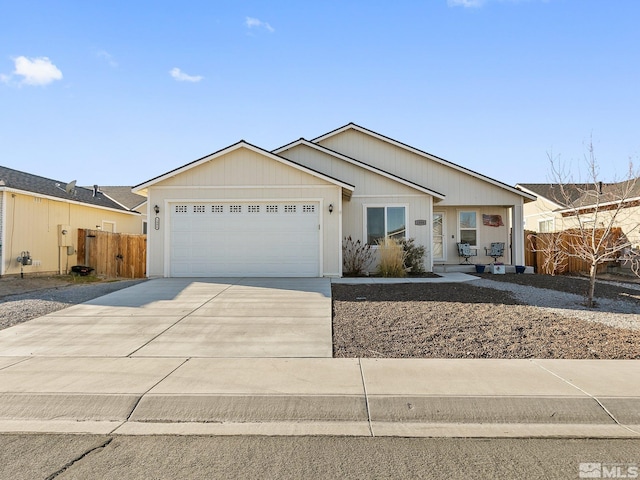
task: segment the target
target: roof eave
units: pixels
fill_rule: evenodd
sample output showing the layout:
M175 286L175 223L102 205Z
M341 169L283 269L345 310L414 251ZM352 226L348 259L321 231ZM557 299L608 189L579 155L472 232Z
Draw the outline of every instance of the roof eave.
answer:
M268 151L255 146L243 140L237 143L206 156L138 185L133 187L132 191L136 193L140 192L160 182L189 170L224 155L239 149L244 148L269 157L279 162L287 165L340 187L344 190L353 192L356 187L340 180L316 171Z
M3 186L5 187L0 187L0 191L4 191L12 193L16 193L24 195L28 195L49 200L57 201L77 205L120 213L125 214L134 214L139 215L139 212L134 212L128 209L120 209L88 203L76 200L62 198L27 190Z
M385 177L426 194L430 195L440 200L444 200L446 195L436 191L412 182L370 165L348 156L314 143L302 138L275 150L274 153L279 153L299 145L303 145L317 150L321 152L365 169L377 174Z

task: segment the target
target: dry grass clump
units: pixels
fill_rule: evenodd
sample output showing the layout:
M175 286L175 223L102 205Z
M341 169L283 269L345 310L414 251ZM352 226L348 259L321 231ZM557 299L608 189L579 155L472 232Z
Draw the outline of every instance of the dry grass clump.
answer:
M406 270L404 265L406 253L403 248L402 244L395 240L394 238L387 237L378 241L380 261L378 267L378 273L383 277L406 277Z

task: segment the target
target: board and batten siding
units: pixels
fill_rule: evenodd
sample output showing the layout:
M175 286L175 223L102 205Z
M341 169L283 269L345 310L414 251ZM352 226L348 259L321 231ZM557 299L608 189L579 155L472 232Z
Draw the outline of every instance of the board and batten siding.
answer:
M343 238L350 236L355 240L367 241L364 222L365 206L406 206L407 238L415 238L416 244L425 246L426 253L424 263L427 270L431 270L431 227L432 223L431 210L432 197L420 191L362 167L345 161L332 155L305 145L298 145L280 153L280 155L313 169L355 185L355 189L351 197L343 200ZM425 220L426 225L415 225L416 220Z
M33 262L31 266L24 267L24 273L64 273L69 271L70 267L76 264L75 254L69 255L66 247L60 247L59 225L69 226L64 243L75 249L77 245L77 229L102 227L104 222L114 222L117 232L126 233L141 233L140 215L61 201L19 193L6 194L5 208L6 222L4 233L6 243L2 246L4 274L20 274L20 266L15 259L24 251L29 251Z
M169 210L172 205L178 202L201 201L205 202L248 201L311 201L318 202L320 213L322 276L339 276L341 272L341 250L339 241L341 228L339 209L342 198L342 188L305 172L248 149L240 148L208 161L152 185L148 189L149 220L148 237L148 276L153 277L169 276L170 233L171 229ZM154 205L160 206L159 225L156 231ZM334 207L333 214L329 214L328 207L331 203Z
M434 190L446 194L446 198L438 203L443 206L454 205L508 205L521 203L521 197L517 194L457 169L443 164L431 159L359 131L349 129L318 142L320 145L397 175Z

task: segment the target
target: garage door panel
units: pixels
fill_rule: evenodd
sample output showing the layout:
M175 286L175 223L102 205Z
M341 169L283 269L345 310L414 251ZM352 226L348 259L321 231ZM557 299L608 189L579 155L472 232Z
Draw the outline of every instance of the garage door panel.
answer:
M254 202L202 203L187 203L172 205L171 212L170 254L170 270L172 276L319 276L319 255L320 249L318 204L311 202L297 202L281 203Z

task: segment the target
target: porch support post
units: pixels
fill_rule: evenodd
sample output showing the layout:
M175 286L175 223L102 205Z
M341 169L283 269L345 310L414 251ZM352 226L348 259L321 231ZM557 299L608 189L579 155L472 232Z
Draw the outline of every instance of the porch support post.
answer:
M513 256L512 261L514 265L524 265L525 260L524 243L524 227L523 206L521 204L512 206L512 248Z

